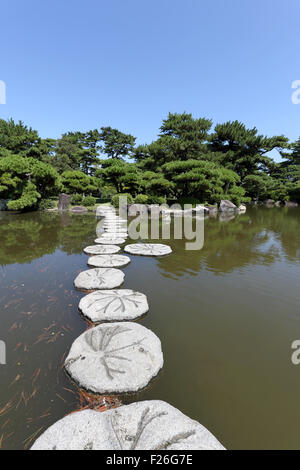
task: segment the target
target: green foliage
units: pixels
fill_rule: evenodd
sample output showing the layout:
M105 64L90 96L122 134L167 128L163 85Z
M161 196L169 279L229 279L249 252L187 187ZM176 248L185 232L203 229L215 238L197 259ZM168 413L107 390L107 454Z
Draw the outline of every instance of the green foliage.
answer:
M26 154L33 146L39 142L39 137L37 131L36 131L29 127L29 128L20 120L17 124L11 119L7 121L0 119L0 149L3 148L13 153L11 154L17 154L22 153L22 156L26 156Z
M148 200L148 204L159 204L157 205L165 204L166 202L166 197L153 195L149 195Z
M101 127L101 132L99 138L103 143L101 148L102 152L106 154L110 158L123 158L131 154L133 150L135 143L136 138L132 135L123 133L119 130L108 127Z
M83 206L88 207L94 206L96 203L96 198L92 196L85 196L87 197L83 198L82 203Z
M69 194L86 194L90 195L99 193L99 183L97 178L89 176L82 172L78 170L71 171L67 171L63 172L62 177L63 191Z
M38 209L41 210L53 209L55 206L55 202L51 199L41 199L38 204Z
M32 208L36 208L40 199L49 197L58 193L60 186L60 181L56 170L49 165L31 158L24 158L13 155L8 157L4 157L0 159L0 197L11 200L6 207L11 210L22 210Z
M119 207L119 199L120 197L127 198L127 204L133 204L134 200L131 194L127 193L121 193L113 196L111 200L112 205L117 208Z
M72 195L70 199L70 203L73 205L80 205L82 202L83 197L82 194L78 194L76 193Z
M140 204L147 204L148 200L149 200L149 196L148 196L144 194L139 194L135 197L134 201L135 203Z

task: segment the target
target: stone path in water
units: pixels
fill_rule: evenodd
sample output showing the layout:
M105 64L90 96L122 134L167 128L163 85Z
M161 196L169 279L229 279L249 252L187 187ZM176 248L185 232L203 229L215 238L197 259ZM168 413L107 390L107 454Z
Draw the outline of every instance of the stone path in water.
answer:
M119 323L105 323L90 329L85 332L75 340L65 362L65 367L72 378L82 389L103 395L107 395L131 392L136 392L146 387L154 376L155 377L163 366L163 357L160 340L152 331L137 323L131 322L123 322Z
M97 233L96 245L85 247L84 252L89 255L88 265L96 267L80 273L73 283L77 289L95 291L81 298L79 309L83 316L94 324L74 341L65 362L65 368L72 379L79 387L97 394L104 395L137 392L147 386L163 367L163 355L159 338L150 330L132 321L147 313L149 309L147 298L144 294L128 289L117 289L124 281L124 272L115 268L130 264L130 257L117 254L128 237L127 221L116 215L116 210L109 206L99 206L95 215L104 217L103 232ZM71 414L57 422L43 433L32 446L32 450L184 450L220 450L224 449L218 440L202 425L186 416L166 402L154 400L134 403L101 412L90 409ZM130 254L148 256L164 256L173 252L168 245L138 243L125 245L124 251Z
M145 244L141 243L139 244L130 244L125 246L124 251L131 254L135 255L150 256L163 256L172 253L172 249L169 246L161 244Z
M120 286L124 281L124 274L121 270L114 268L94 268L82 272L75 278L74 284L77 289L89 290L102 289L112 289Z
M67 416L56 423L40 436L33 446L32 450L124 450L130 451L139 450L223 450L224 448L216 438L204 427L164 401L153 400L134 403L100 413L92 410L81 411Z
M112 254L118 253L121 249L121 248L117 246L107 245L93 245L85 248L84 247L84 252L87 254L93 255Z
M131 261L129 257L128 256L115 254L109 255L110 254L106 255L102 255L92 256L88 259L88 265L94 267L122 267L128 265Z
M128 289L119 289L115 290L106 290L94 292L82 298L79 304L79 309L82 313L85 316L94 323L97 323L103 321L113 321L134 320L148 312L149 308L147 298L144 294Z

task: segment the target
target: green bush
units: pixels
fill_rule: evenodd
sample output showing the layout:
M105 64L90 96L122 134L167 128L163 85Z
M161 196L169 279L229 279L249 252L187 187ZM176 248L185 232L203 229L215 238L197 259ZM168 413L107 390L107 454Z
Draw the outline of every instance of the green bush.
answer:
M42 199L39 201L38 208L39 210L43 210L52 209L55 207L55 202L51 199Z
M76 194L78 193L71 195L70 203L73 205L78 205L82 203L83 196L80 194Z
M119 207L119 198L122 197L127 197L127 204L133 204L134 201L132 195L128 193L121 193L113 196L111 200L112 205L117 208Z
M82 201L82 205L86 207L94 206L96 202L96 198L92 196L86 196Z
M166 202L166 198L164 196L160 196L150 195L148 197L148 203L151 204L155 204L159 205L167 203Z
M138 204L147 204L148 200L149 199L147 195L141 194L140 194L136 196L134 202Z

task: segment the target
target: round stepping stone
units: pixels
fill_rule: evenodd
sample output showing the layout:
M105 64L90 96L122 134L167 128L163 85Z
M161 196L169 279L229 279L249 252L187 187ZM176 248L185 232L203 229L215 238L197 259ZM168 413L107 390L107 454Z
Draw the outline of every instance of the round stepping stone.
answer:
M221 443L203 426L166 402L158 400L138 402L108 410L102 413L89 409L73 413L58 421L45 431L34 443L30 450L112 450L119 451L150 450L154 451L163 450L173 451L188 450L225 450Z
M106 231L102 233L102 237L107 238L114 238L121 237L120 234L123 233L126 237L128 234L128 232L124 229L120 230L116 230L112 231L113 230L107 231L109 232Z
M65 368L75 382L82 388L102 395L116 393L135 392L146 387L152 378L156 376L163 366L163 355L159 338L150 330L137 323L131 322L122 322L120 323L106 323L87 330L73 342L68 356L65 362Z
M168 246L163 244L145 244L141 243L139 244L130 244L125 246L124 251L131 254L135 255L152 256L163 256L172 253L172 249Z
M105 255L93 256L88 259L88 264L89 266L98 267L120 267L125 266L130 263L130 259L128 256L113 254L111 255Z
M97 243L101 244L114 245L124 244L127 241L123 238L119 238L116 237L112 238L99 238L97 239Z
M113 289L117 287L121 286L124 281L124 274L121 270L113 268L96 268L81 272L76 278L74 282L75 287L79 289L89 290L100 289Z
M99 238L99 239L103 240L104 239L124 238L126 238L128 237L128 233L126 232L117 232L109 233L103 232ZM99 242L94 242L97 243Z
M101 245L103 246L97 245L92 245L92 246L85 247L83 251L87 254L95 255L110 254L114 254L119 252L121 247L109 245Z
M137 318L148 312L149 308L147 298L144 294L127 289L120 289L116 290L107 290L94 292L82 298L79 304L79 309L83 315L90 319L94 324L102 321L129 321Z

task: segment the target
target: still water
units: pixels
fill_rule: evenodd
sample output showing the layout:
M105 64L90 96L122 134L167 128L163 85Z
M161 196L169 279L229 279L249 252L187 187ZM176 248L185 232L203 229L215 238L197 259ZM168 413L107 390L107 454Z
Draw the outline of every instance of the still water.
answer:
M132 257L131 265L126 267L124 288L132 288L148 295L150 311L140 322L155 332L162 341L165 363L163 371L147 389L136 395L120 397L124 403L147 399L165 400L205 426L229 449L300 449L300 367L291 363L291 343L300 337L300 209L268 209L258 208L229 220L205 219L205 244L201 251L185 251L185 240L168 240L174 254L161 258ZM48 213L0 214L0 339L6 343L7 365L0 365L0 445L2 449L26 449L46 428L70 412L87 405L64 371L62 364L73 340L89 326L78 313L77 305L83 294L73 289L73 281L79 272L87 268L87 256L81 250L94 241L96 222L95 215L76 215Z

